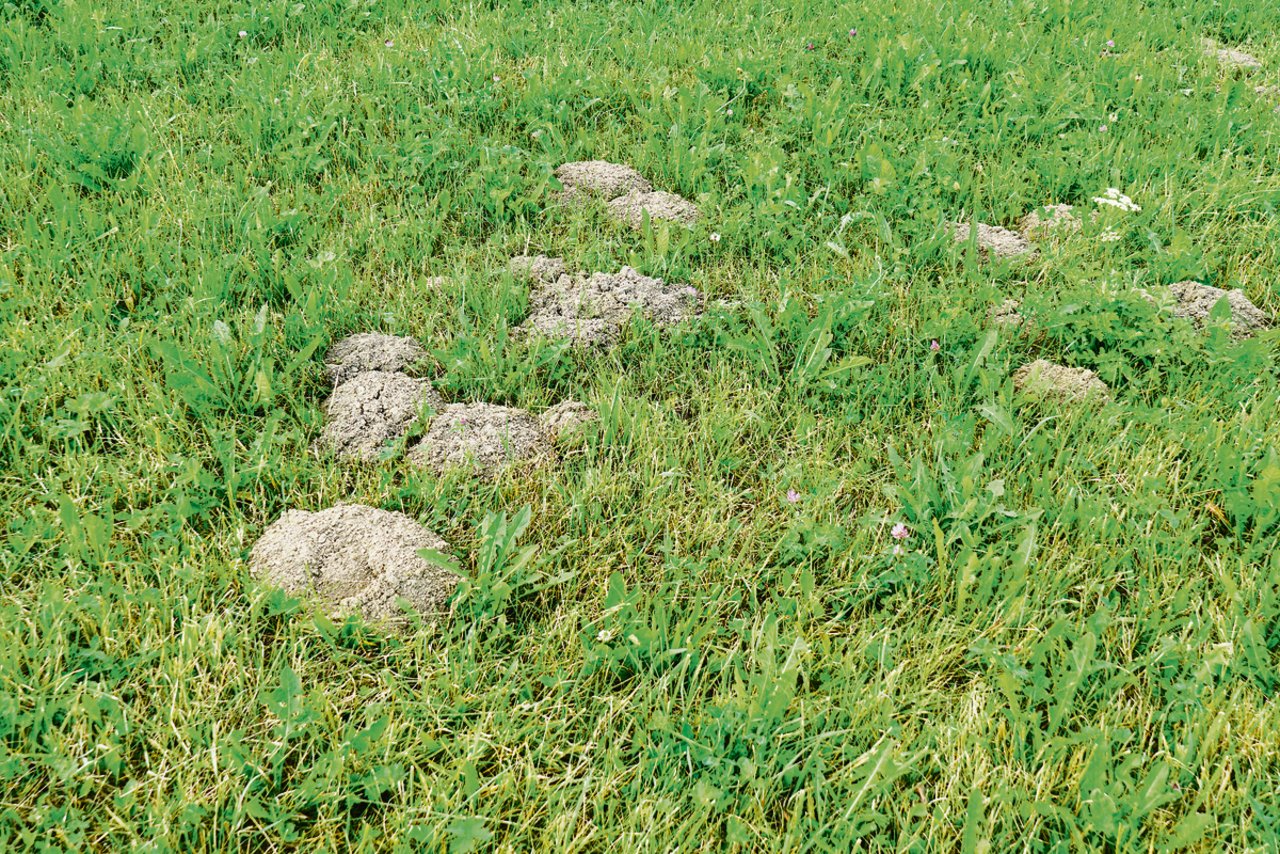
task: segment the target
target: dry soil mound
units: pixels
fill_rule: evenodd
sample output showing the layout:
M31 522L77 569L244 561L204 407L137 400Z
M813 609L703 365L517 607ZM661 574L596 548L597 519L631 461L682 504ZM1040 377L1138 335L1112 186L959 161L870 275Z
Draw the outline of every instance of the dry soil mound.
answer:
M1019 368L1013 374L1014 386L1020 390L1037 396L1051 398L1067 402L1079 402L1087 399L1110 400L1110 388L1093 372L1087 369L1062 366L1040 359Z
M336 618L357 612L367 620L402 627L408 622L398 600L405 600L418 614L429 615L441 612L459 580L458 576L418 556L418 550L428 548L444 552L449 547L443 539L405 515L361 505L340 505L317 512L290 510L268 528L254 546L250 556L250 570L265 583L282 588L293 595L317 597Z
M1015 327L1021 325L1025 319L1020 311L1021 303L1015 299L1007 299L998 305L992 306L988 313L989 320L994 324Z
M564 188L563 199L569 201L595 196L611 199L632 191L647 192L653 188L646 179L630 166L603 161L577 161L563 164L555 170L555 175Z
M536 460L550 450L551 439L537 418L525 410L483 403L447 405L432 419L426 432L408 454L408 459L414 464L439 473L454 467L473 466L484 476L491 476L505 466L519 462Z
M560 276L566 273L566 266L562 258L541 255L533 256L522 255L511 258L509 265L510 271L514 277L543 281L553 281Z
M1229 67L1250 70L1262 69L1262 62L1249 53L1233 48L1221 48L1213 39L1203 39L1203 50L1206 56L1214 56L1222 64Z
M633 191L625 195L614 199L608 203L608 209L611 216L618 220L629 224L634 228L641 228L646 212L652 221L664 220L677 222L687 226L696 222L700 215L697 206L677 194L661 191L645 192Z
M395 372L403 371L427 356L426 351L415 339L375 333L359 333L343 339L332 346L326 357L326 369L332 382L337 385L361 373L372 371Z
M391 372L371 371L358 374L337 386L324 406L327 422L317 445L343 456L369 461L376 460L386 443L404 435L425 403L438 411L444 403L426 381Z
M530 314L522 327L553 337L568 337L577 343L604 344L614 341L635 310L658 326L670 325L701 313L703 299L698 291L687 284L669 284L660 279L642 275L630 267L624 267L617 274L563 275L536 288L530 297Z
M980 256L984 259L993 256L999 258L1010 258L1032 254L1034 251L1026 239L1016 232L1000 227L977 223L977 244ZM967 244L971 236L971 228L969 223L958 222L950 224L950 229L956 244Z
M552 441L558 441L572 434L586 424L598 419L598 414L584 403L572 400L566 400L546 410L538 418L543 429Z
M1080 219L1074 212L1074 206L1063 204L1057 204L1037 208L1023 217L1019 224L1020 233L1028 240L1047 237L1054 234L1065 235L1080 231L1082 224Z
M1177 301L1174 311L1177 316L1189 319L1202 328L1208 321L1210 313L1216 304L1225 296L1231 311L1231 330L1233 337L1244 338L1270 326L1270 319L1239 290L1228 291L1192 281L1183 281L1171 285L1170 289Z

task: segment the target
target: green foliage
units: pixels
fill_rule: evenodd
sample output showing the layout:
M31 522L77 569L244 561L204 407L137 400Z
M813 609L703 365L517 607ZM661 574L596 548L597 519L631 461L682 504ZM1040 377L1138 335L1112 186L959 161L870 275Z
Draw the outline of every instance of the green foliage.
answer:
M0 850L1270 851L1280 847L1280 430L1276 332L1234 340L1223 302L1203 329L1175 316L1164 285L1191 278L1243 291L1273 319L1279 311L1280 117L1262 86L1280 86L1280 5L1252 0L928 0L882 3L558 2L0 0L0 697ZM311 451L323 419L323 349L350 331L416 335L432 356L422 368L445 399L543 408L570 396L599 409L602 421L548 465L487 480L414 471L395 458L352 467ZM465 576L446 613L397 638L257 584L245 565L251 543L284 509L357 502L404 511L447 539L451 554L429 556ZM616 347L598 353L519 334L529 287L504 271L511 255L544 252L586 271L629 266L704 291L708 314L669 332L637 319ZM620 227L597 205L559 206L553 168L568 160L624 161L704 211L697 227ZM1041 241L1034 261L988 263L948 240L948 220L1006 225L1048 202L1076 205L1082 229ZM1036 357L1094 370L1114 388L1115 403L1072 408L1015 394L1009 374ZM1258 55L1263 71L1226 70L1201 52L1205 35ZM1009 297L1021 301L1022 327L992 327L986 313ZM1133 198L1137 211L1095 202L1110 187Z

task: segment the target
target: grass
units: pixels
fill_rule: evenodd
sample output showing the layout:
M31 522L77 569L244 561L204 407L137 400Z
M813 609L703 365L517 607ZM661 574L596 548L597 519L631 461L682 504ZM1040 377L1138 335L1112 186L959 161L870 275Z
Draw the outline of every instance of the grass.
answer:
M490 3L3 0L0 4L0 711L0 850L558 850L1266 851L1280 847L1280 398L1276 332L1234 343L1220 326L1201 333L1137 293L1188 277L1244 291L1273 318L1280 312L1280 119L1254 86L1280 83L1280 6L1248 0L923 0L887 3ZM331 340L362 329L417 335L433 353L432 379L446 398L542 407L574 395L602 411L601 425L558 466L490 481L417 473L398 461L351 467L310 452L326 391L320 357ZM468 580L447 618L398 639L255 584L245 568L251 543L283 511L346 501L405 511L452 542ZM564 256L579 269L637 268L744 304L666 333L637 323L620 347L594 355L515 337L528 290L505 273L506 258L529 249ZM593 209L555 208L555 165L588 157L622 161L702 206L699 226L632 233ZM1025 265L985 263L949 245L942 224L957 217L1007 225L1040 203L1090 204L1109 186L1127 192L1143 210L1113 213ZM1015 395L1008 375L1035 357L1095 369L1116 391L1103 408L1053 406ZM1204 35L1255 52L1265 70L1237 74L1200 53ZM991 331L985 312L1008 296L1022 299L1027 328ZM894 557L892 524L912 532Z

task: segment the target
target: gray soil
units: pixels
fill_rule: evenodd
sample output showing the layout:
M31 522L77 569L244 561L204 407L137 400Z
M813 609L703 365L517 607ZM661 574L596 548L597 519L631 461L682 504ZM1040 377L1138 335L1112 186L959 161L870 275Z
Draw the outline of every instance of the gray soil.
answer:
M980 256L985 259L993 256L997 258L1010 258L1028 255L1034 251L1026 239L1018 233L1002 227L978 223L976 240ZM967 244L971 237L971 228L969 223L958 222L950 224L950 230L955 242L962 245Z
M1231 312L1231 332L1233 337L1244 338L1270 326L1271 320L1239 290L1228 291L1191 281L1183 281L1171 285L1170 289L1176 301L1174 312L1176 316L1189 319L1200 328L1209 322L1210 312L1223 297L1227 299Z
M577 432L585 425L599 419L597 412L580 401L566 400L546 410L539 417L539 421L544 431L553 442L562 441Z
M332 345L326 357L326 369L333 384L337 385L361 373L372 371L403 372L427 356L425 349L412 337L400 337L376 333L359 333L350 336Z
M1204 39L1203 48L1205 55L1215 57L1222 64L1229 67L1250 70L1262 69L1262 62L1249 53L1237 49L1220 47L1211 39Z
M404 435L426 405L437 411L443 407L443 402L426 380L411 378L402 374L382 371L369 371L355 376L338 385L324 405L327 422L317 445L340 456L367 461L376 461L387 443Z
M1040 359L1021 367L1014 372L1013 379L1016 388L1033 396L1049 398L1071 403L1083 401L1087 399L1101 401L1110 400L1110 388L1093 372L1087 369L1062 366Z
M318 599L336 619L357 613L368 621L403 629L409 622L402 610L400 599L424 617L442 613L460 578L417 554L420 549L448 550L447 542L404 514L355 504L340 505L317 512L289 510L265 531L250 553L250 571L262 581L294 595Z
M652 189L651 183L630 166L603 161L577 161L563 164L555 170L555 175L564 188L562 199L568 202L594 196L611 199L632 191L646 192Z
M644 276L628 266L613 274L604 273L563 275L553 282L544 282L530 294L530 315L521 328L553 337L567 337L580 344L607 344L615 341L635 310L658 326L671 325L702 313L701 293L689 285L665 283L662 279Z
M642 227L644 216L647 213L651 221L674 221L687 226L695 223L700 215L698 208L691 202L676 194L663 191L644 192L634 191L608 202L608 210L612 217L637 229Z
M521 462L536 462L550 451L551 440L538 419L525 410L483 403L447 405L432 419L426 432L407 455L411 463L438 473L457 467L473 467L483 476L491 476L504 467Z
M988 313L989 320L994 324L1012 327L1020 326L1026 320L1020 311L1021 303L1015 299L1007 299L998 305L992 306Z
M1019 224L1019 229L1022 235L1029 240L1051 236L1055 234L1062 235L1072 234L1081 230L1082 224L1080 218L1075 214L1073 206L1064 204L1044 206L1034 210L1023 217Z
M510 258L509 269L513 276L524 279L531 279L537 281L553 281L567 272L565 262L561 258L542 255L531 256L524 255Z

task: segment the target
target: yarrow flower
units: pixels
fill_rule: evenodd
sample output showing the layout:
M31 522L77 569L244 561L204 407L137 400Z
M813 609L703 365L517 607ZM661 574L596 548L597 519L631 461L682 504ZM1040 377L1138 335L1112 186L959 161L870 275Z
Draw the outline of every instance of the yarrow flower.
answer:
M714 243L718 243L721 239L721 234L712 232L709 236L709 239Z
M394 39L387 39L384 43L385 47L390 48L394 47Z
M793 504L799 502L801 497L799 493L793 489L789 489L786 494L786 498L788 502Z
M726 111L726 115L728 116L732 116L733 114L733 109L731 108L727 108Z
M1112 206L1127 212L1140 212L1141 208L1117 188L1112 187L1106 189L1101 197L1095 197L1091 200L1096 204Z
M238 32L238 37L244 39L242 38L246 38L248 34L246 30L242 30Z
M896 523L891 530L891 536L897 540L907 540L910 536L910 531L904 523Z

